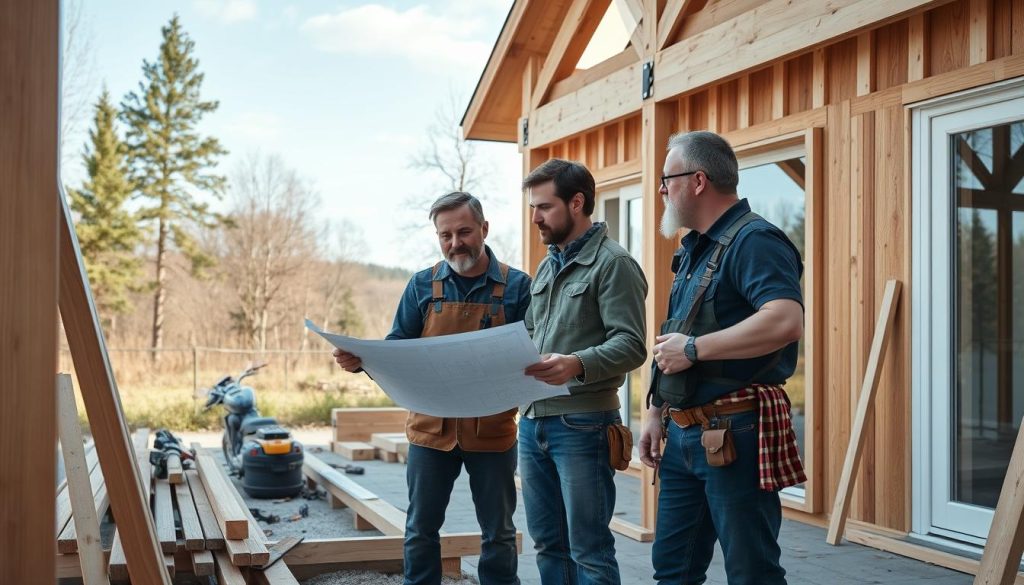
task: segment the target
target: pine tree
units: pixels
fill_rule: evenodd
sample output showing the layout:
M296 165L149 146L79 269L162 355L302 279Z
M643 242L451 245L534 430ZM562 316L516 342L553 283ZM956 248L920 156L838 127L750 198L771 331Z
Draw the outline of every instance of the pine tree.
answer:
M200 89L205 76L198 71L198 60L193 56L195 44L182 28L176 14L163 29L159 59L155 62L143 61L143 80L138 91L129 93L122 104L122 117L128 125L127 140L133 176L140 194L150 204L140 212L140 220L156 225L156 270L152 335L152 347L157 350L162 346L168 255L172 243L180 253L191 261L193 271L198 272L212 260L202 252L189 234L191 228L201 225L212 226L220 220L209 208L209 203L195 199L196 190L219 199L226 180L213 172L219 157L227 153L215 137L201 137L196 127L205 115L216 110L220 103L200 100Z
M70 190L70 205L77 218L76 229L83 257L101 317L106 325L111 325L115 316L129 312L132 308L126 292L140 290L141 264L135 252L141 236L134 216L125 205L132 192L125 156L125 146L118 136L115 127L117 111L105 89L96 104L93 126L89 133L91 146L87 146L83 158L87 170L88 178L79 189Z

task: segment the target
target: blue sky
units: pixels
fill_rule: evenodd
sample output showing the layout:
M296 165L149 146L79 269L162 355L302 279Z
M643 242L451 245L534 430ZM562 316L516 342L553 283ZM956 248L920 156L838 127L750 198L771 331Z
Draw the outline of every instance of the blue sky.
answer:
M87 87L90 105L105 83L117 103L139 84L143 59L156 60L162 28L176 12L193 41L204 77L203 97L220 101L220 109L205 119L200 129L219 138L231 154L221 162L221 171L228 175L239 159L256 150L278 154L313 185L320 194L322 219L350 221L362 246L361 260L410 268L421 267L430 254L432 229L417 210L407 210L410 197L428 201L440 193L440 179L410 166L411 159L425 147L427 128L452 94L458 96L460 116L472 92L511 5L511 0L359 1L192 0L132 3L122 0L81 0L83 29L90 40L92 61ZM491 240L518 243L521 159L514 144L478 143L477 150L487 171L485 210L491 222ZM75 186L83 176L79 155L88 120L67 145L75 152L64 169L65 181ZM421 223L424 227L414 236L402 227Z

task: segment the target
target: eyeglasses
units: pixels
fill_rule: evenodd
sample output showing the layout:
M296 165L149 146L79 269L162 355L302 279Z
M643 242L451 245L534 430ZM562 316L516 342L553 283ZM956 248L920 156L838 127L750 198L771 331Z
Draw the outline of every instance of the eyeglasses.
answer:
M661 176L661 186L667 191L667 180L673 178L682 177L692 175L698 172L703 172L699 170L681 173L669 175L665 175Z

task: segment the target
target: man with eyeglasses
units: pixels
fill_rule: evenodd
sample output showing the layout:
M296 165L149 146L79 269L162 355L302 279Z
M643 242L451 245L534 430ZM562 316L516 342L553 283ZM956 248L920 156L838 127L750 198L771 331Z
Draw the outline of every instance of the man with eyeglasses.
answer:
M673 239L682 228L689 228L672 260L673 280L667 318L654 345L649 407L639 446L641 462L656 469L661 482L655 540L652 551L655 581L662 584L704 583L717 539L724 553L728 585L778 585L786 583L777 540L781 523L780 489L805 481L790 417L790 405L782 385L794 372L803 324L800 254L781 230L751 211L747 200L737 197L738 165L733 149L723 138L711 132L693 132L670 137L660 191L665 203L660 232Z

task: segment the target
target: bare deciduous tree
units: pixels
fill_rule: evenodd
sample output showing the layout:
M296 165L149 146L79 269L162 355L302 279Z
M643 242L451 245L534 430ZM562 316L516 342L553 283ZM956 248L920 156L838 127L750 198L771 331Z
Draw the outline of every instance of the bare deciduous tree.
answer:
M83 2L79 0L69 0L64 3L63 17L61 69L61 119L60 138L61 166L66 169L69 165L78 160L79 152L75 146L83 142L82 129L89 116L96 76L93 46L93 32L83 14Z
M230 194L232 228L223 232L223 255L221 264L224 278L233 283L237 296L237 309L233 314L235 324L254 349L263 350L267 348L267 332L280 320L275 318L275 305L289 286L294 284L318 256L318 241L322 235L316 225L314 212L318 203L317 196L294 171L288 168L278 156L264 156L257 153L251 155L240 164L232 179Z

